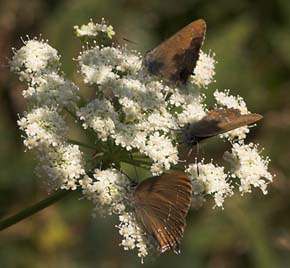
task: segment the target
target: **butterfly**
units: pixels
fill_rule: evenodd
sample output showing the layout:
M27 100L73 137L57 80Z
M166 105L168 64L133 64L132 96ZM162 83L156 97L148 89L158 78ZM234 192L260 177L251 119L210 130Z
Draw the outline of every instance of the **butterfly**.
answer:
M138 185L133 193L132 201L137 220L140 222L144 230L151 240L157 242L157 249L159 253L162 253L169 249L173 250L175 253L179 253L179 246L184 233L184 231L186 224L185 218L188 212L191 203L192 193L192 184L190 179L185 173L171 173L158 176L152 177L145 180Z
M263 117L262 115L254 113L246 114L242 114L238 109L228 108L216 109L218 110L213 109L209 111L209 113L200 120L194 123L187 125L183 130L183 142L189 145L193 145L197 143L202 140L230 131L243 126L252 124L262 119Z
M204 20L200 19L189 24L164 41L154 49L146 54L143 61L143 64L151 74L160 76L164 80L177 84L179 82L183 84L187 81L190 75L192 74L199 56L200 49L204 41L206 29L206 24Z

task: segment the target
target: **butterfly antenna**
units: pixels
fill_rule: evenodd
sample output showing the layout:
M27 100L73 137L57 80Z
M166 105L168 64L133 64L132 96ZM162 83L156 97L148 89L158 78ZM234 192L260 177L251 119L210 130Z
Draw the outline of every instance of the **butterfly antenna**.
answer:
M178 126L180 125L176 126L179 128L168 128L169 130L179 132L183 132L186 127L182 126Z
M124 37L122 39L127 42L130 43L137 45L138 43L129 39L128 39Z
M193 149L194 148L190 148L190 149L187 155L187 158L189 158L192 153Z
M197 144L196 149L197 147L196 151L197 155L196 160L196 162L197 174L199 178L199 164L198 160L199 156L199 148L200 150L199 146L199 142L197 140L196 146Z

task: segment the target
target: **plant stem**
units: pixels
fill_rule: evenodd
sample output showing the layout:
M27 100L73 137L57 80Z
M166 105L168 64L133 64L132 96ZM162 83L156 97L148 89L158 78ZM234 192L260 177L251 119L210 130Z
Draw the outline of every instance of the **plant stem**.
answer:
M141 160L134 158L134 160L133 161L129 159L125 159L120 162L122 162L127 163L132 165L136 165L140 167L143 167L140 165L145 165L146 167L150 167L152 163L153 162L149 162L147 161ZM175 166L171 167L171 170L178 171L183 171L185 170L180 167Z
M68 142L72 144L81 146L87 148L94 150L96 150L96 147L94 147L90 145L86 144L82 142L71 139L67 139L67 143Z
M0 222L0 231L5 229L13 225L26 218L27 218L41 210L49 206L54 203L63 198L67 195L73 192L74 191L64 190L59 190L47 198L46 198L35 204L21 211L16 214L5 219L1 221Z

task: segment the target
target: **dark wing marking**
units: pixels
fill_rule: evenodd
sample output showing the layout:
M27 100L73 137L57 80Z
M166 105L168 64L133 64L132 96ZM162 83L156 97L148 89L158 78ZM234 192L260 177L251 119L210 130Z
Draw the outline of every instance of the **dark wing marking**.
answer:
M176 83L177 82L185 83L190 75L192 74L199 56L199 52L204 40L206 28L205 20L199 19L187 25L172 36L163 42L149 53L147 53L144 59L144 64L150 73L157 75L164 79L164 80Z

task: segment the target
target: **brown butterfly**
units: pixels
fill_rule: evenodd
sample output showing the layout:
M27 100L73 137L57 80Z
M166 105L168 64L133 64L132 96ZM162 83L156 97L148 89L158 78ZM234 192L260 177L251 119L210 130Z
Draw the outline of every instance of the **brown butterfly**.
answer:
M146 54L143 63L150 73L159 76L166 81L174 83L180 82L185 83L190 75L192 74L199 56L199 52L204 40L206 28L206 24L204 20L200 19L189 24L180 30L168 39L163 42L154 49Z
M137 219L140 221L147 235L158 244L157 249L159 253L162 253L171 248L175 253L179 253L179 245L183 236L184 231L186 224L185 218L190 207L192 194L192 184L190 178L186 175L182 173L172 173L149 178L140 183L135 190L131 201L134 207Z
M183 142L189 145L193 145L197 143L202 140L230 131L243 126L252 124L262 119L262 115L253 113L251 114L241 114L238 109L228 108L225 108L216 110L214 109L210 110L208 114L199 121L195 123L189 125L183 129Z

